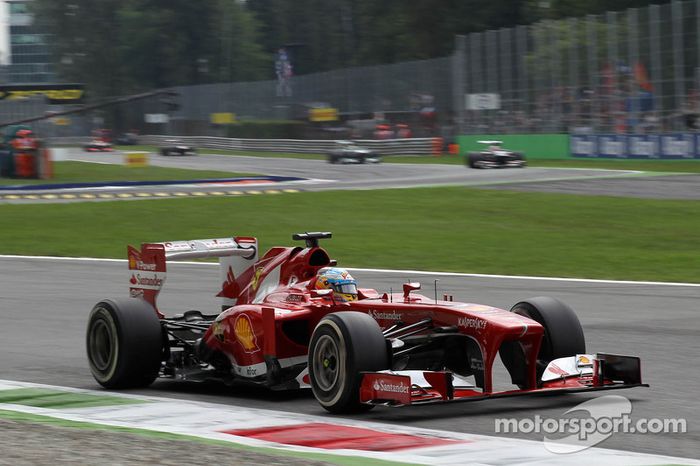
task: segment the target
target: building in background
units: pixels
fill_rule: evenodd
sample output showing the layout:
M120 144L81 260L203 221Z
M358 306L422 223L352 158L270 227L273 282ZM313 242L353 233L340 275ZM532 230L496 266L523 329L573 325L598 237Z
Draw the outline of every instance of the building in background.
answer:
M35 22L34 17L31 12L31 0L6 0L7 22L9 26L9 60L3 81L9 83L44 83L54 81L55 77L52 71L51 58L48 46L47 34L43 33L41 29Z

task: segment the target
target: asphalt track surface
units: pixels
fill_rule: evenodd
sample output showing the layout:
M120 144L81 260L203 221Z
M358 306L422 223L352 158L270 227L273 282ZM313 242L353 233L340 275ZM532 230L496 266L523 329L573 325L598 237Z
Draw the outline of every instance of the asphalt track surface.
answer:
M552 182L632 177L637 178L638 172L604 170L541 168L495 170L474 170L461 165L431 164L329 164L322 160L236 156L204 154L193 157L167 157L151 154L150 165L189 169L211 170L304 178L306 181L260 184L242 184L225 183L209 184L184 182L173 186L104 187L71 189L4 191L0 194L0 202L12 203L35 202L63 202L165 198L192 195L202 196L213 195L233 195L271 193L290 191L316 191L334 189L373 189L449 185L478 187L483 186L503 186L535 183L545 187ZM68 159L96 163L123 163L123 153L86 153L76 149L67 154Z
M450 276L440 276L439 291L453 294L456 300L489 304L506 308L525 298L540 295L554 296L568 303L577 311L586 333L588 350L641 356L644 380L652 387L599 393L516 398L413 408L379 408L358 417L374 421L488 435L494 435L494 418L559 418L579 403L607 393L626 396L633 402L633 420L644 418L686 418L688 425L688 434L616 434L602 443L601 447L694 458L700 457L700 404L697 400L700 321L697 317L700 286L670 286L666 285ZM0 347L0 378L92 389L100 388L89 373L84 351L84 333L89 310L100 298L127 296L127 267L125 262L0 258L0 304L2 311ZM160 381L149 388L132 392L175 398L321 415L325 413L307 391L279 393L264 390ZM217 267L210 265L172 264L160 301L160 308L170 315L190 308L214 313L219 304L214 296L219 282ZM363 287L371 286L379 290L398 289L405 280L422 281L425 295L432 295L433 275L365 271L353 273ZM497 388L507 388L504 369L497 373ZM523 434L518 437L541 440L542 434Z

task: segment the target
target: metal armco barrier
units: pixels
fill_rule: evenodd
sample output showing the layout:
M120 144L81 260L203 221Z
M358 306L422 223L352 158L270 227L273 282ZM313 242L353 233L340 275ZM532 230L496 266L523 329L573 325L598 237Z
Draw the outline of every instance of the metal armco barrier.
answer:
M700 134L690 133L675 133L673 134L631 134L627 135L613 134L575 135L570 136L571 155L575 157L606 158L684 159L700 159Z
M217 149L247 151L260 151L302 153L327 153L335 147L335 140L303 140L281 139L241 139L199 136L177 136L145 135L138 138L138 143L142 144L159 146L169 139L177 139L198 149ZM411 138L407 139L371 140L355 140L358 144L382 155L428 155L432 153L435 138ZM50 143L57 144L78 145L89 141L89 138L52 138Z

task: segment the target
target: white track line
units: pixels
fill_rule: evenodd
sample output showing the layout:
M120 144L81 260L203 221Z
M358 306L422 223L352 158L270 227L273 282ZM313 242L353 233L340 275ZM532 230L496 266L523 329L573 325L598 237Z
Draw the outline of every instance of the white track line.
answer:
M581 283L592 283L625 285L648 286L700 287L700 283L668 282L646 281L616 280L558 277L486 274L472 273L444 272L411 270L358 268L346 267L346 270L373 273L385 273L453 277L528 280L555 281ZM14 259L60 261L105 262L127 262L126 259L77 257L45 256L5 255L0 254L0 259ZM170 263L172 265L180 264L206 266L219 266L215 262L197 262L179 261Z

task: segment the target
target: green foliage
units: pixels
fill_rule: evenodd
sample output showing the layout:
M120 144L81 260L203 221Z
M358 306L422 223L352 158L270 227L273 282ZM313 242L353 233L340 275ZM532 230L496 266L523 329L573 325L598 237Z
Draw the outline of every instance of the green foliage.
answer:
M66 81L85 82L93 98L122 95L149 89L210 82L264 79L271 60L258 43L258 24L249 10L240 2L232 0L217 0L204 3L184 0L37 0L32 4L38 20L53 37L52 47L59 74Z
M93 97L122 95L147 89L216 82L274 79L274 52L281 47L287 47L296 75L350 66L379 64L445 56L453 52L455 35L532 23L547 19L558 19L646 5L650 0L385 0L213 0L202 2L183 0L36 0L32 3L38 21L52 37L52 45L60 78L66 81L86 82ZM585 30L567 31L563 25L561 37L569 32L572 37L559 39L543 52L549 56L567 52L570 43Z

